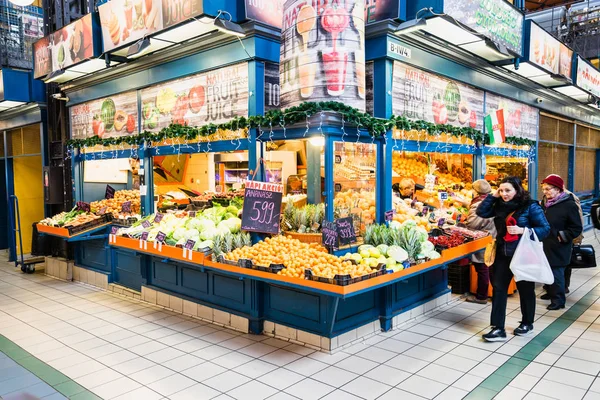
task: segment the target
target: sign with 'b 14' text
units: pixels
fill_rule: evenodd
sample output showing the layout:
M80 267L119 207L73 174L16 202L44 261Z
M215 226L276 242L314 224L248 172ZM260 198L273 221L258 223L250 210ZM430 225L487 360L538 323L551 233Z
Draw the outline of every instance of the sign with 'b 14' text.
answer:
M280 218L283 190L283 185L264 182L246 181L245 188L244 201L241 230L266 233L278 234L280 229Z

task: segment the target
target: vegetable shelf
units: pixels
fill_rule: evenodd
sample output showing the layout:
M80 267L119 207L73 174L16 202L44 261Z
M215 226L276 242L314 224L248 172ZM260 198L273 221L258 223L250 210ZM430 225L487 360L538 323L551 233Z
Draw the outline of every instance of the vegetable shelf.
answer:
M91 233L102 229L111 224L107 222L100 225L96 225L80 232L72 233L67 228L63 228L53 227L41 224L37 224L37 229L39 233L41 233L66 239L70 239Z
M205 260L205 254L202 252L192 251L178 247L171 246L164 244L160 246L155 243L157 242L150 242L119 236L113 236L112 240L110 244L115 247L131 250L141 253L147 254L166 259L170 259L182 262L196 264L202 264Z

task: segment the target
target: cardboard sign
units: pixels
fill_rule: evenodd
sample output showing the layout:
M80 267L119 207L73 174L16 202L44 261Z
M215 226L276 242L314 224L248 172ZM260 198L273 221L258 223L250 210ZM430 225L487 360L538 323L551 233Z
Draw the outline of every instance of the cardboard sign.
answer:
M345 245L357 242L356 234L354 228L354 223L352 217L345 217L347 218L342 218L335 221L340 243L341 245Z
M328 248L334 249L338 247L338 235L337 226L335 222L324 220L322 227L322 245Z
M283 189L282 185L268 183L262 182L246 181L244 197L244 201L242 217L242 230L257 232L278 234L280 229L280 215L282 200Z

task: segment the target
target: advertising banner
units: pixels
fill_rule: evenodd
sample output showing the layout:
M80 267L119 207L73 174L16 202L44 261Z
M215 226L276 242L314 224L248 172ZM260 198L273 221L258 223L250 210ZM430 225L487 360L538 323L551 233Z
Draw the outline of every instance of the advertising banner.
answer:
M265 63L265 111L267 111L279 108L281 91L280 86L279 65L274 63Z
M412 67L396 60L393 67L392 110L394 115L404 116L413 120L423 120L439 124L448 124L459 127L467 127L482 129L484 116L484 92L467 85Z
M33 48L35 64L34 67L34 78L39 78L45 76L54 71L66 68L85 60L92 58L94 55L94 42L92 24L92 13L87 15L55 32L41 39L34 43Z
M72 139L84 139L89 137L98 136L102 138L127 136L138 133L138 121L137 92L132 91L97 100L70 107L71 135Z
M365 24L370 24L372 23L389 19L399 19L399 11L400 1L398 0L365 0Z
M600 72L586 62L580 57L578 57L577 70L577 80L576 84L582 89L600 98Z
M248 116L248 68L247 63L241 63L232 66L226 67L146 88L141 91L142 107L142 130L157 131L168 126L172 123L194 126L202 126L210 123L217 124L227 122L236 116Z
M203 13L203 0L112 0L98 7L102 29L103 44L105 52L133 43L149 35L178 24Z
M466 26L484 35L496 43L503 45L508 49L519 55L522 55L523 19L523 14L504 0L444 0L444 12Z
M515 137L524 138L532 140L537 140L537 136L539 124L539 113L538 109L516 101L489 93L486 93L486 113L493 114L500 110L503 112L503 116L505 137Z
M246 19L257 21L276 28L281 28L283 15L282 1L278 0L245 0Z
M314 102L325 101L339 101L363 111L365 110L365 71L364 4L362 0L357 1L333 2L323 5L316 5L305 0L286 0L284 7L280 58L281 108L287 108L308 101Z
M537 65L554 74L559 74L570 78L571 74L571 70L573 51L552 36L536 24L531 23L529 57L529 61Z

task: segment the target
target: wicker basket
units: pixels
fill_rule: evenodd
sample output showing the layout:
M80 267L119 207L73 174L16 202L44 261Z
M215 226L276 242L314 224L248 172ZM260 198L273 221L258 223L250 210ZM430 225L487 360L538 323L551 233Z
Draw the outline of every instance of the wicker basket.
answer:
M321 244L322 240L322 234L320 233L301 233L295 232L287 231L286 230L285 235L291 238L296 239L303 243L317 243Z

